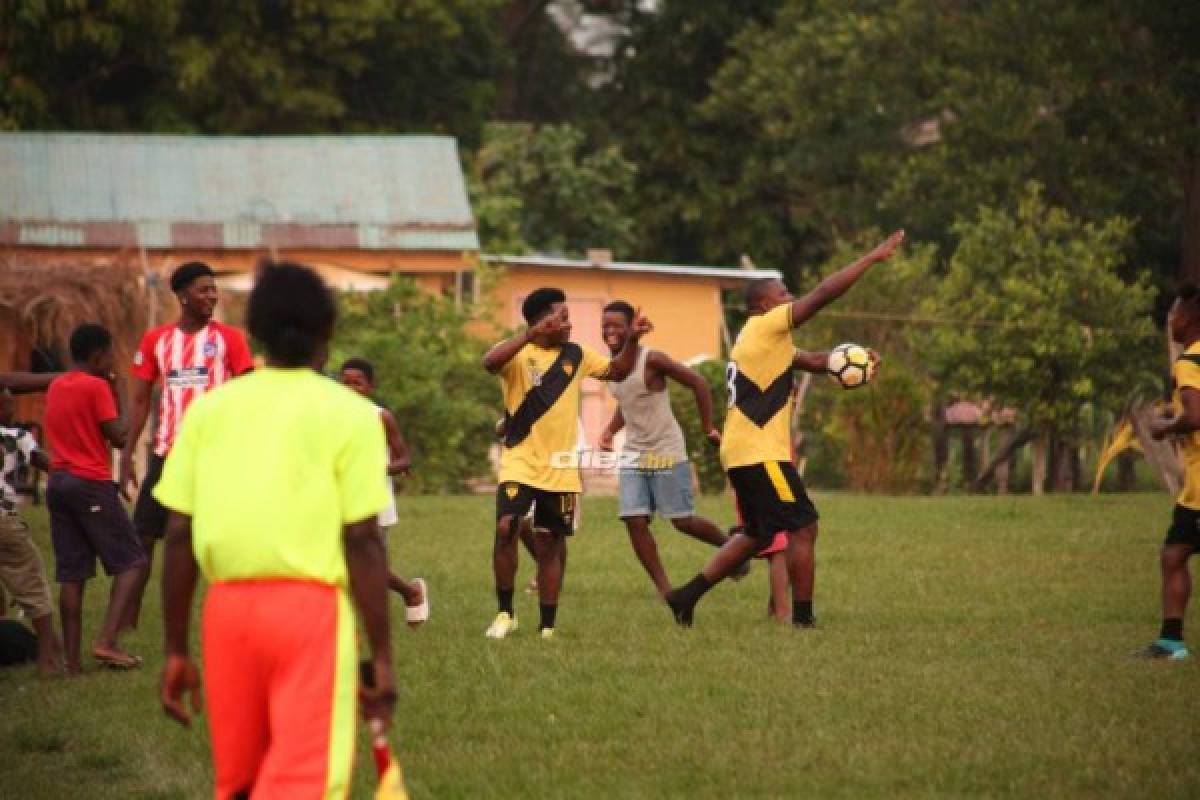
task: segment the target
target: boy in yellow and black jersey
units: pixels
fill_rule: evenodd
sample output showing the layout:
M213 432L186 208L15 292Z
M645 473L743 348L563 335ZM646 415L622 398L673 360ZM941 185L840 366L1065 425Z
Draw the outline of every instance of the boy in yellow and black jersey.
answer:
M777 532L789 533L787 560L793 597L792 620L798 627L811 627L815 622L812 601L815 572L814 554L818 515L791 460L790 441L793 370L824 371L829 354L797 351L790 333L843 294L875 264L888 259L903 240L903 231L897 231L869 253L822 281L814 290L796 300L780 281L768 278L750 283L745 296L750 317L736 340L727 370L729 408L722 437L721 458L744 515L745 530L732 538L689 583L668 593L667 600L679 625L691 626L695 605L705 592L770 543Z
M1159 637L1137 655L1147 658L1180 661L1190 658L1183 636L1184 619L1190 595L1191 582L1188 561L1200 546L1200 288L1189 284L1181 288L1168 317L1169 330L1173 340L1185 348L1172 367L1172 409L1169 416L1151 422L1151 433L1157 440L1171 435L1178 439L1184 468L1184 479L1160 555L1162 579L1162 621Z
M518 627L512 596L517 564L517 543L520 521L532 509L542 637L552 638L562 577L566 536L572 535L574 510L582 487L577 463L569 457L576 451L581 389L585 376L601 380L623 380L635 367L639 341L653 326L638 313L627 346L611 361L590 349L570 341L571 325L564 292L554 288L539 288L525 299L521 311L529 327L522 333L495 345L483 358L483 367L501 379L505 413L496 506L497 527L493 555L498 614L486 633L489 638L504 638Z

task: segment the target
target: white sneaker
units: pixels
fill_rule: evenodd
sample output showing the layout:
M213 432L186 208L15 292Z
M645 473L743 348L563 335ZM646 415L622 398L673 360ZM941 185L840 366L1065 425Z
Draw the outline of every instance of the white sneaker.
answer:
M554 628L542 628L540 632L540 637L544 640L549 640L553 639L555 635Z
M501 639L514 632L518 629L518 622L515 614L511 615L507 612L499 612L485 633L486 638Z

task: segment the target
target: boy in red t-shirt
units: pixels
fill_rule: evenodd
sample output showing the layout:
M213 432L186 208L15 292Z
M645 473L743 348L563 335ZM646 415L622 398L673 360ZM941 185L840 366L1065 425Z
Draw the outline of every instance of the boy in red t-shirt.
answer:
M60 608L68 673L81 673L82 608L85 583L95 575L95 560L98 556L107 574L114 578L105 620L92 648L92 656L103 665L126 669L140 666L141 659L120 649L118 639L122 621L147 559L112 480L112 449L125 445L126 429L118 414L111 381L114 359L111 334L100 325L84 324L73 332L70 342L73 369L51 383L46 398L44 429L52 456L47 498L56 563L56 579L60 584Z

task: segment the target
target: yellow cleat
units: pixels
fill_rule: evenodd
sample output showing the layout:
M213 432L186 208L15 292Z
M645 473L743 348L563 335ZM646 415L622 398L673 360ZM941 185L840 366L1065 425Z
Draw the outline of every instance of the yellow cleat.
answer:
M554 628L543 628L540 632L540 637L544 640L549 640L553 639L555 635Z
M518 629L518 622L515 614L511 615L507 612L499 612L485 633L485 637L493 639L502 639L514 632Z

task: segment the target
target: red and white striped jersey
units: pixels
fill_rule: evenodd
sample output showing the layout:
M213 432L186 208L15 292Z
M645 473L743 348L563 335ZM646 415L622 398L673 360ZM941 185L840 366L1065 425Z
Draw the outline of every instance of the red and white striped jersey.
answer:
M152 329L145 334L135 355L132 375L149 383L162 379L158 426L154 444L154 454L164 457L171 448L183 416L190 404L200 395L253 368L254 362L244 334L236 328L211 321L204 328L194 333L184 333L175 322Z

